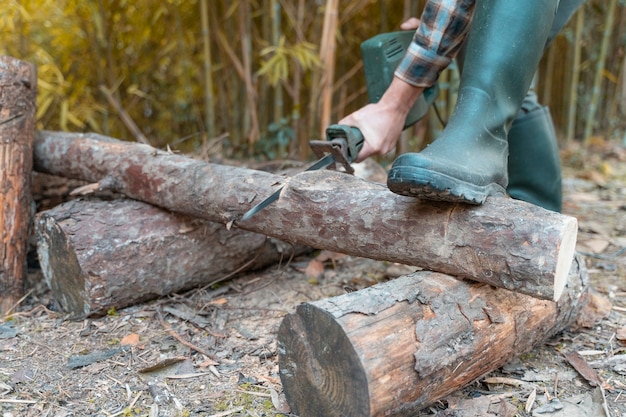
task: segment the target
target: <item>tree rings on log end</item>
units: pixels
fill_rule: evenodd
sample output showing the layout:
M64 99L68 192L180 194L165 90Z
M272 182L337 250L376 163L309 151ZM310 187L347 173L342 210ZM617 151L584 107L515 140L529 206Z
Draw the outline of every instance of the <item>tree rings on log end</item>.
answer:
M51 290L55 299L64 311L72 312L77 315L89 313L89 306L85 304L85 278L81 267L71 243L64 232L53 217L49 216L44 213L37 219L38 225L38 255L41 268L47 284Z
M278 333L280 374L286 397L295 414L305 416L370 416L367 377L351 341L331 314L309 304L303 304L298 307L296 313L288 315L282 322Z

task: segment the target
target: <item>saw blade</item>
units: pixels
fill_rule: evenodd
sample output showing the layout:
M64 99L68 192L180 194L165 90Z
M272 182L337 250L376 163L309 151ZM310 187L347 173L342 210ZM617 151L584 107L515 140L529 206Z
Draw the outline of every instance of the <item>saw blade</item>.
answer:
M284 185L277 190L264 200L254 206L243 215L238 221L246 221L272 203L276 201L279 197L281 192L284 187ZM335 158L332 154L328 154L309 167L304 171L312 171L326 168L327 167L335 162Z

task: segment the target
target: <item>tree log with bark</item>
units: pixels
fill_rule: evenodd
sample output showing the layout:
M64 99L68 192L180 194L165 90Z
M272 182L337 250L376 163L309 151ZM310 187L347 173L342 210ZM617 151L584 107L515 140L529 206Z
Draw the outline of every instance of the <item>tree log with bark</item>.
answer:
M281 176L253 170L207 163L155 149L149 146L122 142L101 136L52 132L41 132L35 140L35 166L38 171L96 182L103 188L109 188L136 199L178 212L264 234L293 243L359 256L402 263L477 281L546 299L557 300L566 284L568 271L573 258L577 231L576 219L522 202L504 198L492 198L480 206L425 202L393 194L384 186L328 170L299 174L287 180ZM278 201L246 222L236 222L245 211L282 185L286 185Z
M75 317L105 314L112 307L119 308L197 286L219 282L239 272L263 267L283 260L288 261L291 256L302 253L307 248L292 245L255 233L242 230L227 231L225 227L217 223L170 212L142 202L126 199L110 200L74 200L60 205L50 210L39 213L36 224L40 264L48 286L63 309Z
M0 56L0 183L2 208L0 214L0 314L8 312L23 295L23 282L26 275L26 260L28 233L31 217L31 195L30 182L32 167L32 149L35 130L36 96L36 70L33 65L7 56Z
M572 266L567 287L558 303L466 281L461 281L439 273L419 272L359 291L332 298L300 305L295 312L286 316L279 329L278 342L280 373L286 397L294 413L301 416L354 417L385 416L409 416L487 373L496 369L572 324L583 301L587 286L587 274L582 259L576 259Z

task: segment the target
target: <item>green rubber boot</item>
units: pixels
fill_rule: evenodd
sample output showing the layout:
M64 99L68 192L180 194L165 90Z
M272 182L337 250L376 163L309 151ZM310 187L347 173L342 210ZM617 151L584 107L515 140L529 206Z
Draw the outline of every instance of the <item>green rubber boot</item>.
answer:
M562 209L562 198L561 169L558 146L551 116L548 107L538 106L526 113L521 113L514 122L508 134L509 150L508 166L509 180L507 191L512 198L528 202L559 213Z
M457 102L449 122L439 138L420 153L410 153L402 155L395 160L388 174L388 186L394 193L432 200L482 204L489 195L504 196L508 183L507 166L509 149L507 134L529 88L545 46L559 0L483 0L477 2L467 42L467 47Z

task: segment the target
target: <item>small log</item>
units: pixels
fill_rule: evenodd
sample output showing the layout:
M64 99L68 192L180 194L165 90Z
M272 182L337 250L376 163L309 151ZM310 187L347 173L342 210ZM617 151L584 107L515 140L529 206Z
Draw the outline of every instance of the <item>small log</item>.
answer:
M301 416L356 417L381 416L413 416L419 410L459 389L483 375L500 367L513 358L531 350L535 346L574 322L587 285L587 274L582 261L577 259L572 266L566 290L558 303L456 279L439 273L419 272L359 291L332 298L300 305L295 312L285 317L278 331L278 344L280 375L286 397L293 413Z
M35 166L38 171L95 182L133 198L175 211L221 223L232 224L254 204L268 196L279 186L286 184L279 200L249 220L235 223L237 227L298 244L369 258L397 262L474 280L546 299L557 300L566 284L568 270L574 255L577 230L576 219L519 201L503 198L492 198L481 206L460 205L426 202L393 194L385 186L364 181L348 175L327 170L296 175L286 182L284 177L264 172L203 162L157 150L149 146L122 142L101 136L41 131L35 142Z
M8 312L24 295L23 283L26 275L26 261L28 232L31 219L31 195L30 182L32 167L32 149L35 130L36 92L37 79L34 65L6 56L0 56L0 183L2 208L0 214L0 314Z
M263 267L303 252L304 247L295 247L256 233L239 230L227 231L223 225L179 214L175 214L139 201L119 199L110 201L92 200L73 200L38 214L36 224L38 243L38 254L44 277L55 298L64 310L76 317L103 315L112 307L120 308L201 285L208 285L227 278L238 272Z

